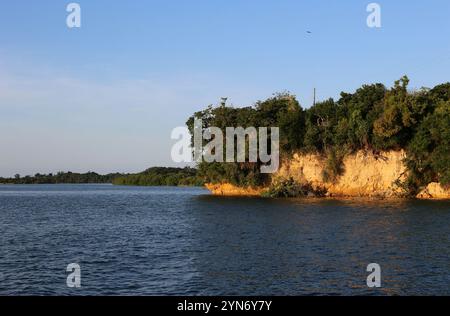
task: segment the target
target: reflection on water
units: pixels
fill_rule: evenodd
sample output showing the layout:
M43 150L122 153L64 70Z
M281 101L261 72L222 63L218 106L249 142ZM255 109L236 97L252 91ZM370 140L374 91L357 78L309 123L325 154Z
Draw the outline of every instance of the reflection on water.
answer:
M101 186L58 186L0 186L0 237L2 241L0 261L0 294L116 294L263 295L357 295L450 294L449 238L450 202L446 201L295 199L224 198L209 196L205 190L196 188L148 188ZM72 262L80 263L82 271L82 288L78 290L65 287L65 267ZM382 271L382 289L368 289L366 285L367 265L373 262L380 264Z

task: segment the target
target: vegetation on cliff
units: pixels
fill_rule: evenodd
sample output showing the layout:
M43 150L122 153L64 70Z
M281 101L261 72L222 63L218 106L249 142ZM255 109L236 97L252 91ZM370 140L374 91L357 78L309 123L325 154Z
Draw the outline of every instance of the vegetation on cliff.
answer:
M266 190L263 194L264 197L279 198L302 197L322 197L326 195L326 189L314 188L312 184L308 182L304 183L300 183L296 182L292 177L288 179L278 179L272 182L267 191Z
M293 152L318 153L325 157L326 164L323 176L325 182L335 181L343 171L342 160L347 154L360 150L367 150L376 155L382 151L406 149L407 155L405 163L408 169L408 177L404 183L400 183L408 194L414 195L430 182L438 182L447 187L450 183L450 83L441 84L431 89L425 88L413 91L408 90L409 80L406 76L395 82L394 86L388 89L382 84L363 85L353 93L342 92L338 101L330 99L317 103L306 110L301 107L295 96L288 93L279 93L264 101L257 101L254 106L241 108L227 106L223 104L218 107L209 106L203 111L195 113L186 123L193 134L194 118L202 119L204 128L215 126L225 131L225 127L280 127L280 149L282 157L289 157ZM198 164L199 174L203 181L215 183L226 182L241 186L268 186L271 180L268 176L259 172L260 163L210 163L202 162Z

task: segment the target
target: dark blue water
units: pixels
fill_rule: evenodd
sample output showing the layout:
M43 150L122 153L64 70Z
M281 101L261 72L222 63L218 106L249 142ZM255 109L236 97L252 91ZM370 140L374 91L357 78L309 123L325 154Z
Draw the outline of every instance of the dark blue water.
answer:
M45 185L39 186L0 186L0 294L79 295L317 295L326 294L359 295L450 294L450 202L438 201L297 200L275 200L244 198L224 198L209 196L207 191L197 188L155 188L117 187L106 185ZM366 284L366 266L373 262L380 264L382 271L382 288L370 290ZM66 284L66 268L69 263L78 263L81 267L81 288L69 288Z

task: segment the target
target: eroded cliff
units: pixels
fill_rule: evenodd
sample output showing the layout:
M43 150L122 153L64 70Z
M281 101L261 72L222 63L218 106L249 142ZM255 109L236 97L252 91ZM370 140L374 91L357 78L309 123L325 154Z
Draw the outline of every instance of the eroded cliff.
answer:
M376 155L364 151L360 151L354 154L348 155L344 158L342 166L342 172L335 182L325 182L323 178L325 162L323 157L314 154L300 155L296 154L289 161L285 161L275 177L292 178L299 182L309 182L315 187L327 189L327 196L349 196L388 197L395 196L401 193L401 189L394 183L398 180L403 180L405 176L405 168L402 161L405 157L404 151L394 151L383 153Z
M375 154L365 151L359 151L353 154L347 155L343 160L341 175L335 181L329 182L324 181L325 158L316 154L294 154L292 158L283 162L279 171L272 176L272 181L291 178L300 183L310 183L314 188L327 190L326 196L349 197L379 197L383 198L396 197L402 194L402 190L396 183L405 179L406 175L406 170L403 160L406 155L404 151L392 151ZM243 195L252 196L261 195L268 188L243 188L227 183L223 184L208 184L207 187L213 194L235 196ZM444 188L437 183L432 183L416 197L421 198L429 198L450 199L450 190Z

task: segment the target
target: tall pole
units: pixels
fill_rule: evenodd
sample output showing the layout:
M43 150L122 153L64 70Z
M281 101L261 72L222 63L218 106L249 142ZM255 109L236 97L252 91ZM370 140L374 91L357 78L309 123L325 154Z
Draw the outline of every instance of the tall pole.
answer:
M313 106L315 106L316 102L316 88L314 88L313 99Z

